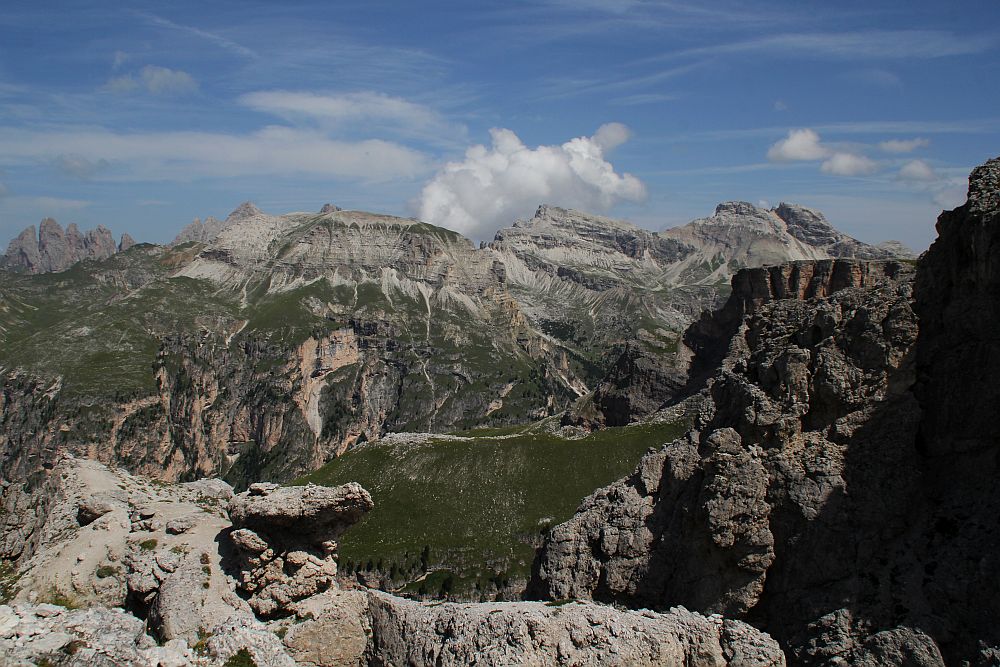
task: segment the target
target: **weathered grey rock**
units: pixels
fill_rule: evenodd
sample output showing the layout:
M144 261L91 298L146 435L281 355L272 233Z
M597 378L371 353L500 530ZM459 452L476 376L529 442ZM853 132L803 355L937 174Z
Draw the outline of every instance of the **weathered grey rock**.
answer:
M150 629L163 640L181 639L193 646L210 628L234 619L253 617L249 606L230 589L222 572L212 567L207 556L203 557L199 552L192 552L183 556L179 556L165 568L159 564L166 573L157 587L157 592L149 609L148 622Z
M240 557L239 588L249 596L249 604L259 616L276 617L296 612L295 603L327 590L334 585L337 568L335 557L337 537L373 507L370 495L359 484L351 483L336 487L309 485L302 487L279 487L273 484L257 483L231 501L229 509L234 528L229 536Z
M248 528L279 542L287 550L294 546L310 549L324 549L326 543L337 538L342 532L355 523L374 506L368 492L355 482L335 487L327 487L310 484L300 487L254 484L248 492L234 497L229 507L229 513L235 528Z
M187 515L168 520L165 526L166 533L177 535L186 533L197 525L198 517L193 515Z
M78 506L77 516L81 526L89 525L97 519L113 511L116 507L124 505L120 501L116 503L112 499L105 495L92 495L81 500Z
M824 261L742 271L734 279L733 296L721 312L694 325L687 335L696 353L695 380L700 364L715 366L695 432L645 457L633 475L587 498L572 520L553 529L541 560L540 575L553 598L573 597L661 607L679 603L705 613L753 617L796 650L799 661L818 658L820 626L807 630L810 621L837 609L857 591L884 541L900 538L907 526L905 498L914 490L918 475L913 443L920 414L909 388L914 380L913 353L918 331L912 308L912 272L899 263L868 264L854 260ZM862 644L867 633L851 625L852 646ZM731 332L713 347L708 332ZM892 469L891 481L877 474Z
M492 666L523 664L601 666L679 665L720 667L724 665L785 665L785 658L774 639L742 623L726 621L719 617L707 618L677 607L662 615L648 611L621 611L600 605L573 603L552 606L540 603L421 604L372 591L370 598L372 621L372 643L368 659L370 665L438 665L442 667L474 664Z
M40 224L37 240L33 226L26 229L9 244L6 254L0 260L0 268L31 274L63 271L80 261L86 259L102 260L123 249L114 239L110 231L101 224L82 235L76 225L71 223L65 230L54 219L46 218ZM127 237L133 246L134 241Z
M247 617L237 617L213 627L207 642L208 651L215 664L221 665L242 649L246 648L257 667L296 667L296 662L289 656L278 637L257 620Z
M167 664L191 664L183 655L157 647L152 638L145 634L142 621L120 609L107 609L100 607L77 610L42 604L38 605L0 605L0 653L4 665L21 667L47 663L71 666L117 667L121 665L157 665L154 656L168 660Z
M286 650L298 664L319 667L337 667L367 664L365 657L368 650L372 634L368 592L361 590L348 590L332 589L303 601L298 607L297 615L293 622L286 626L287 633L283 640Z

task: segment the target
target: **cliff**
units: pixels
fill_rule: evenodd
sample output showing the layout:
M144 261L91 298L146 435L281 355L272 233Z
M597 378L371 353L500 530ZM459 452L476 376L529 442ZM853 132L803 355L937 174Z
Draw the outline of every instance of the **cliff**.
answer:
M794 664L994 664L998 654L996 555L1000 540L1000 495L994 482L1000 445L995 415L1000 399L994 382L1000 356L997 255L1000 233L1000 159L972 172L967 204L938 218L939 238L920 261L915 277L905 264L850 261L807 263L737 273L727 306L690 327L686 337L698 354L704 402L694 431L646 456L631 476L586 498L575 518L553 529L539 562L540 583L552 598L576 597L658 608L678 604L746 619L780 639Z

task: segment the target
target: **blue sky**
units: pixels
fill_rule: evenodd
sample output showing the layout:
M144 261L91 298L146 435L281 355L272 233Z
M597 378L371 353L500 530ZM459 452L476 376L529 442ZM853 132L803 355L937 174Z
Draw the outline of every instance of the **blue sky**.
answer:
M539 2L295 2L7 2L0 14L0 237L6 239L46 216L88 227L101 223L145 241L165 242L194 217L222 216L248 198L270 213L316 209L328 201L344 207L423 217L481 239L543 202L611 214L656 230L710 214L719 201L793 202L821 209L836 226L868 242L896 238L922 250L933 238L937 212L962 202L968 170L1000 152L1000 5L997 1L727 2L612 0L543 0Z

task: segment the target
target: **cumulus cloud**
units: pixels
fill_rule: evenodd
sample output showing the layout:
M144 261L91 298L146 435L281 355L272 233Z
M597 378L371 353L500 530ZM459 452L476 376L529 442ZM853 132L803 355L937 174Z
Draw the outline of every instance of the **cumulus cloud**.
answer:
M767 154L768 159L772 161L809 161L822 159L830 155L829 149L822 145L818 133L810 129L798 129L790 131L786 138L777 142L770 147Z
M911 160L903 165L900 169L899 176L900 180L915 182L932 182L938 180L938 176L930 166L922 160Z
M852 153L842 152L835 153L821 165L821 172L829 174L843 176L853 176L870 174L877 170L877 164L873 161L865 156Z
M561 145L544 145L533 148L526 147L514 132L507 129L491 129L492 146L477 145L467 149L464 161L447 163L424 188L419 199L419 215L421 219L462 233L475 238L484 238L516 218L528 215L538 204L545 203L591 210L606 210L620 201L638 201L645 197L645 187L639 179L628 173L618 174L605 155L630 137L629 129L619 123L610 123L600 127L593 136L575 138Z
M179 95L193 92L198 89L198 84L191 75L186 72L153 65L146 65L140 70L137 76L127 74L110 79L104 86L105 90L115 93L129 93L141 89L155 95Z
M881 150L893 153L910 153L917 149L929 146L930 141L924 138L914 138L905 140L889 140L881 142L878 145Z

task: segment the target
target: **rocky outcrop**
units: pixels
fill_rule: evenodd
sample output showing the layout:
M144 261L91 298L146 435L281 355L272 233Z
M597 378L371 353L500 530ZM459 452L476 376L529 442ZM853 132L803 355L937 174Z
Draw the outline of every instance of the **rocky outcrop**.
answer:
M64 271L83 259L103 260L136 244L129 234L123 234L120 243L115 242L110 231L103 224L82 234L73 222L65 230L52 218L44 218L41 223L36 238L34 225L27 228L9 244L6 254L0 260L0 268L11 271L32 274Z
M1000 248L1000 159L973 171L967 204L938 218L939 238L919 262L915 281L905 264L840 262L829 265L803 263L737 274L727 307L690 328L687 337L710 372L701 416L690 434L646 456L633 475L587 498L574 518L553 530L540 562L540 576L552 597L576 597L663 608L675 604L750 620L782 641L795 664L931 665L995 663L1000 637L993 621L1000 613L995 555L1000 547L1000 495L995 484L1000 437L995 418L1000 352L1000 275L993 260Z
M422 604L378 593L371 593L372 642L368 658L370 665L436 665L447 667L475 664L495 666L508 665L559 665L602 666L688 665L692 667L735 665L784 666L784 656L774 640L744 624L695 614L679 607L662 614L645 611L620 611L609 607L571 602L552 604L534 603Z
M886 502L895 493L908 494L917 479L912 439L920 412L907 389L912 382L916 319L911 308L912 274L904 265L837 260L742 271L734 278L733 293L724 310L692 327L687 338L705 358L720 354L707 343L718 335L731 332L695 432L646 457L633 476L589 497L571 521L553 529L539 569L551 595L657 606L681 604L700 611L751 618L794 646L799 660L812 660L807 624L836 609L863 584L860 578L881 544L900 535L905 526L905 507ZM873 480L870 470L893 469L893 484ZM886 419L893 427L875 427Z
M362 518L373 506L370 494L357 484L349 484L334 488L316 486L288 487L260 483L251 485L249 491L235 497L228 508L234 529L229 536L240 557L239 588L247 595L250 605L260 617L288 616L296 611L295 603L328 590L335 584L337 539L342 532Z
M257 622L245 619L220 623L192 646L179 638L159 643L146 632L143 621L123 610L100 607L72 609L50 604L19 604L14 606L0 605L0 650L4 665L29 667L37 665L63 665L67 667L119 667L123 665L142 667L183 667L191 665L202 667L222 667L235 658L244 664L248 658L258 667L295 667L296 663L287 653L277 637Z

